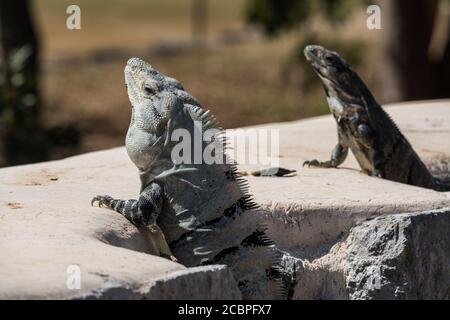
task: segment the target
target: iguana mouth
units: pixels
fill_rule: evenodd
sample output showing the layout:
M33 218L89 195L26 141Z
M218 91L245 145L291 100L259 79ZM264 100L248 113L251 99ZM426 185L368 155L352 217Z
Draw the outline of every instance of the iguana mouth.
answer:
M309 45L305 47L304 52L306 58L311 64L314 68L315 70L320 71L320 68L324 68L325 67L321 59L321 53L323 49L322 47L315 45Z
M304 53L307 60L312 66L314 70L321 78L326 80L331 83L335 84L334 79L327 74L329 70L329 66L324 62L324 58L326 51L323 47L316 45L309 45L304 48Z
M327 95L330 88L332 88L337 92L343 92L342 87L339 82L339 77L335 75L333 69L334 67L326 63L328 53L333 53L320 46L316 45L309 45L305 47L304 52L306 59L310 63L314 70L321 79L324 85Z

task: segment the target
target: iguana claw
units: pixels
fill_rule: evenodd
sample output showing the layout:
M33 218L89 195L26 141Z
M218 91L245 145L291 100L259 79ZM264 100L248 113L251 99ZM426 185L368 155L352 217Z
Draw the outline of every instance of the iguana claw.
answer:
M337 165L333 160L329 160L324 162L319 161L316 159L309 161L305 161L303 164L303 166L308 165L308 168L312 166L312 167L329 168L336 168L337 166Z
M315 167L319 167L321 166L321 162L320 162L316 159L309 161L305 161L302 166L304 167L306 164L308 167L308 168L312 166Z
M110 207L111 202L113 199L113 198L107 195L106 196L102 196L98 195L98 196L93 197L91 201L91 206L95 206L94 205L97 200L99 208L100 207L104 206L106 207Z
M370 175L374 177L383 178L383 176L381 172L382 171L376 170L374 170Z

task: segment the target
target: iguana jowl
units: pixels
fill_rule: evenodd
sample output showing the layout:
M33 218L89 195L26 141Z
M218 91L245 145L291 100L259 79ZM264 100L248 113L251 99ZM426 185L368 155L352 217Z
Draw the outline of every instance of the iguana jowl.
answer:
M265 298L277 298L281 293L280 282L272 244L263 230L251 223L249 219L251 212L257 210L257 206L251 199L244 180L236 175L236 168L224 155L222 163L208 164L204 161L196 162L192 154L192 160L179 163L173 159L172 151L179 142L177 138L173 141L172 134L179 128L189 133L191 137L201 136L209 129L215 129L215 121L190 94L185 91L179 81L162 74L140 58L131 58L125 68L125 79L132 110L131 121L126 138L126 149L130 158L138 168L141 180L141 191L138 200L126 200L114 199L109 196L96 196L93 200L120 213L137 226L159 225L175 257L185 266L195 266L209 264L225 264L229 266L245 299ZM213 142L217 146L226 147L220 132L217 128L217 135L203 141L200 152L205 151ZM192 146L193 154L196 147L194 141L187 143Z
M310 45L305 48L304 52L307 59L322 81L330 110L336 120L338 129L338 142L331 154L331 159L322 163L317 160L307 161L303 164L327 168L336 167L343 163L350 148L361 168L370 175L399 182L440 191L450 190L450 186L432 175L395 124L375 100L370 91L359 77L337 53L316 45Z

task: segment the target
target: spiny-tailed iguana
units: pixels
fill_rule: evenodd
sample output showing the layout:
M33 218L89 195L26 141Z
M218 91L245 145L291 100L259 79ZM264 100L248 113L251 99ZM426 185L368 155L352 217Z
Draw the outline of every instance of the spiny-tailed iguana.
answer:
M229 266L245 299L276 298L283 294L276 252L272 242L261 228L252 223L251 216L258 208L248 193L245 179L236 175L236 167L220 149L225 147L222 131L216 127L214 120L189 93L185 91L180 82L159 72L146 62L138 58L130 58L125 68L125 81L132 108L131 122L126 137L126 151L140 172L141 190L138 200L121 200L106 196L95 196L92 201L117 211L137 226L160 226L173 254L181 263L189 267L210 264L224 264ZM202 155L214 149L220 160L209 164L203 159L196 159L198 154ZM206 137L207 133L216 132L197 144L194 137ZM178 141L183 134L187 134L192 140L184 141ZM187 157L189 161L181 161L173 154ZM189 148L179 151L181 142Z
M305 48L304 52L306 57L322 81L326 94L329 107L337 123L338 129L338 143L332 151L330 160L323 162L316 160L306 161L304 165L328 168L338 166L343 163L347 156L349 147L351 149L362 170L373 176L440 191L450 190L450 186L432 175L390 117L385 112L376 101L369 90L360 78L338 54L316 45L310 45Z

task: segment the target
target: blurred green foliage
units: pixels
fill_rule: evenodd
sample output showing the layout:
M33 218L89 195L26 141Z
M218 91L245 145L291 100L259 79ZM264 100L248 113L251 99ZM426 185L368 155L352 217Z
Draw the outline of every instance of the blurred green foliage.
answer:
M312 33L308 34L300 40L283 66L282 74L283 82L287 84L288 82L293 83L298 83L301 89L306 92L318 84L316 74L313 72L301 72L310 68L310 64L304 57L304 49L307 45L314 44L319 44L333 51L337 52L354 68L358 68L364 63L365 52L367 48L366 44L362 41L357 39L349 39L345 40L322 34ZM296 74L301 74L301 79L299 81L292 80L296 78Z
M246 15L247 21L251 23L262 25L268 35L276 35L279 31L290 28L305 20L313 10L313 6L316 1L312 0L303 1L289 0L280 0L276 1L270 0L249 0L247 4Z
M248 22L261 25L269 36L275 36L283 31L291 29L306 23L310 17L320 15L325 18L332 24L336 24L344 21L350 15L352 11L365 5L369 5L371 1L367 0L248 0L246 13ZM296 74L302 73L303 75L299 82L300 85L303 90L309 90L316 82L313 73L306 73L300 72L297 68L302 69L309 66L304 58L303 51L304 47L309 44L319 44L338 52L354 67L358 67L361 63L366 49L363 42L359 40L346 40L340 39L334 35L330 36L313 32L309 28L305 28L298 44L286 61L282 71L282 76L284 83L295 83Z
M0 124L2 128L1 136L2 144L2 153L7 164L18 164L25 163L29 161L39 161L47 158L47 151L45 147L45 140L40 125L40 115L39 111L40 103L38 95L38 75L30 66L34 49L29 43L11 51L2 64L4 70L0 90L0 103L2 107L0 113Z
M360 6L368 5L372 2L368 0L249 0L247 4L246 17L248 22L261 25L269 36L273 36L284 30L288 30L307 21L310 16L320 13L332 23L338 23L346 19L353 10Z
M247 0L246 16L247 22L262 26L266 34L270 37L275 37L286 31L293 29L298 29L298 42L286 59L281 70L281 79L284 86L295 86L302 94L304 107L314 106L317 113L321 114L328 112L328 106L323 96L323 91L315 73L311 69L310 64L306 61L303 51L308 44L317 44L339 53L355 69L365 68L364 62L366 61L368 46L363 40L357 37L343 37L341 33L332 31L340 29L338 25L348 20L354 10L364 10L364 6L370 5L372 1L366 0ZM310 26L309 22L313 22L312 18L321 18L325 26L322 31Z

